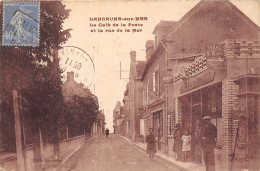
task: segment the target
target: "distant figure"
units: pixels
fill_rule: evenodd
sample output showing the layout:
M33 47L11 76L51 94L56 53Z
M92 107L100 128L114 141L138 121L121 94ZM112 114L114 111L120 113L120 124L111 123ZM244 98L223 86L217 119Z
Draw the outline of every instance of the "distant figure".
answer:
M106 138L108 138L109 133L109 129L107 127L105 133L106 131Z
M151 128L149 128L149 135L146 136L146 140L145 140L147 143L147 154L149 154L150 160L153 160L154 156L155 152L156 154L155 138L153 134L153 129Z
M181 140L183 141L182 150L182 151L184 154L184 162L188 161L188 158L190 158L191 146L191 135L190 135L188 130L185 130L185 134L183 135Z
M174 141L173 150L176 154L176 160L180 160L181 158L182 145L181 138L182 138L181 135L181 128L180 123L177 123L175 127L174 134Z
M215 138L217 138L217 131L216 127L212 124L210 123L211 117L209 116L204 116L203 119L204 125L202 133L202 142L203 156L206 167L206 171L215 171L215 156L214 152L215 142Z

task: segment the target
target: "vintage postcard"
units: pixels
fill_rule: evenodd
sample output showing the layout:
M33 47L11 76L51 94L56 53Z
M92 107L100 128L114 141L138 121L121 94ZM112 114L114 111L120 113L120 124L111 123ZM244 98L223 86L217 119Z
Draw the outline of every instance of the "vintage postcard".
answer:
M0 1L0 134L0 171L168 171L173 170L202 171L260 171L260 1L256 0L145 0L47 1L27 1L23 0L11 1Z

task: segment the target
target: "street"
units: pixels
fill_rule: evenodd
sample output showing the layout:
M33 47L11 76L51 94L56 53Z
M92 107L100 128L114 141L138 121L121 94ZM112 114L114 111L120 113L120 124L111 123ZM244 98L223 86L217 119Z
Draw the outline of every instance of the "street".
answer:
M173 171L179 169L174 168L165 162L161 161L156 157L154 161L150 161L148 155L143 151L137 147L124 140L118 135L110 134L108 138L105 137L105 135L101 135L90 140L79 150L66 162L62 166L59 170L64 171L86 171L84 170L93 171L146 171L144 170L151 171L155 171L159 170L164 171Z

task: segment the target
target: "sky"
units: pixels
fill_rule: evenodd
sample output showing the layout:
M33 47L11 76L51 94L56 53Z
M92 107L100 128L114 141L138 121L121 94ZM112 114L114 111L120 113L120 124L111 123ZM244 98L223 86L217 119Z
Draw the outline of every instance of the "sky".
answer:
M85 51L92 58L95 68L94 79L92 83L88 88L98 97L100 109L104 109L106 120L106 127L113 131L113 109L115 108L117 100L118 101L122 102L129 72L130 60L130 51L136 51L137 56L137 60L145 60L145 42L148 40L153 40L154 36L152 33L155 26L162 20L173 21L177 21L199 2L199 0L183 0L151 1L145 0L147 1L94 1L90 2L84 1L63 1L63 3L71 12L69 17L65 22L64 29L72 28L71 37L65 45L68 46L75 46ZM231 2L235 5L259 26L260 24L260 2L251 0L232 0ZM141 21L90 21L90 17L124 17L128 18L143 17L147 17L147 20ZM128 24L142 24L143 26L128 27L131 29L135 27L143 30L140 32L124 32L125 28L120 26L121 23ZM94 29L112 29L114 23L119 24L119 25L116 29L121 28L123 32L90 32ZM126 71L121 74L122 79L120 79L120 62L121 64L121 69ZM97 24L97 26L91 28L90 24ZM87 68L81 68L83 74ZM105 27L99 27L99 24L106 25Z

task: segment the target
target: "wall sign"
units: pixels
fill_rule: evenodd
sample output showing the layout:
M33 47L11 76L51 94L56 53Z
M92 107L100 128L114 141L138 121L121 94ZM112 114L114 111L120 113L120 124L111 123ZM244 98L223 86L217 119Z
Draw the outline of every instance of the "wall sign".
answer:
M206 51L205 53L206 57L223 57L224 55L224 49L222 45L210 45L206 47Z
M180 92L183 93L187 91L197 87L199 86L207 83L214 80L215 72L214 70L207 70L209 69L206 70L199 74L186 80L187 81L184 81L180 88Z

